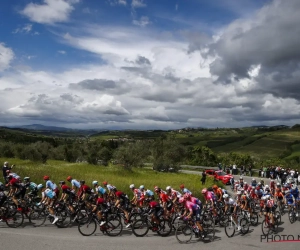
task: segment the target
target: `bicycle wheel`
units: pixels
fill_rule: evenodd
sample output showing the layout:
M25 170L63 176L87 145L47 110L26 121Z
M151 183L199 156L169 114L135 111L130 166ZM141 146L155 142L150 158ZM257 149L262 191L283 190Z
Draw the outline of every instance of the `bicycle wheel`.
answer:
M132 213L129 217L129 222L131 225L132 228L132 224L133 225L135 221L140 220L144 219L143 218L141 213L140 213L134 212L136 213Z
M149 225L147 221L148 220L140 219L142 220L137 220L133 223L132 228L132 230L135 236L138 237L142 237L146 235L148 233L149 229Z
M252 226L257 226L258 224L258 215L255 211L250 217L250 222Z
M270 224L265 220L264 219L261 225L262 225L262 232L264 236L265 236L269 235L270 231Z
M84 223L79 223L78 226L78 231L84 236L89 236L95 233L95 232L97 228L97 223L95 219L91 217L89 217L89 219Z
M240 220L241 232L242 236L243 235L248 233L250 224L248 220L249 219L243 218Z
M275 234L278 232L278 227L279 223L277 219L278 218L274 218L274 226L272 223L270 230L271 231Z
M179 216L175 216L172 221L172 225L174 230L178 230L176 229L183 224L183 220L181 220Z
M164 220L160 220L159 229L157 232L159 236L165 237L169 235L171 233L172 229L172 225L169 220L163 219Z
M58 228L64 228L68 227L72 223L71 218L71 216L67 210L60 210L62 211L58 211L57 210L56 215L59 219L55 224Z
M82 224L86 223L89 218L89 216L86 210L82 209L83 210L79 210L75 216L76 217L72 220L75 221L78 223L82 223Z
M276 211L274 215L276 219L278 226L281 222L281 215L280 211Z
M210 223L209 221L203 221L202 225L203 229L203 234L204 236L203 241L208 241L210 242L214 241L215 235L215 227L214 223ZM225 227L227 222L227 220L224 224ZM204 223L208 222L207 223L207 224Z
M9 211L7 215L6 216L6 222L7 226L12 227L10 228L15 228L19 227L23 224L24 218L24 217L23 213L17 210L13 211Z
M38 209L33 209L30 214L29 217L29 222L34 225L33 226L37 227L41 226L45 223L47 216L44 210Z
M106 228L105 230L107 234L107 235L112 236L117 236L121 234L123 229L123 226L121 221L119 217L117 216L113 216L109 218L108 219L106 225L105 223Z
M176 229L175 234L176 238L179 243L187 243L191 241L193 234L194 233L192 227L186 224L182 224Z
M224 227L225 226L228 219L228 217L224 215L223 215L219 217L219 223L220 227Z
M234 222L230 219L229 219L226 224L225 227L225 232L227 236L228 238L229 236L229 238L234 236L235 232L235 227L236 227Z
M290 210L288 213L289 220L292 225L296 220L296 216L294 210Z

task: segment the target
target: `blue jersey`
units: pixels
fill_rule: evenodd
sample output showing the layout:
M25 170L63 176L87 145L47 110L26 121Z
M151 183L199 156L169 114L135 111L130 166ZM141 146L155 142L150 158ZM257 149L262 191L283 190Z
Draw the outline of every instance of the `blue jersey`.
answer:
M290 205L294 203L294 196L291 194L287 194L285 197L287 201L288 204Z
M182 192L183 194L188 193L191 195L192 195L192 192L187 189L188 188L184 188L183 190L182 188Z
M57 189L57 185L50 180L49 179L46 183L46 188L48 188L52 190L56 190Z
M147 196L152 196L155 194L150 190L146 190L144 194Z
M290 190L292 195L293 195L296 200L299 196L299 191L297 187L296 189L292 189Z
M74 179L72 179L71 182L72 186L76 186L74 187L79 188L81 187L80 182Z
M104 187L98 186L96 189L96 190L99 194L104 195L106 193L106 189L102 188Z

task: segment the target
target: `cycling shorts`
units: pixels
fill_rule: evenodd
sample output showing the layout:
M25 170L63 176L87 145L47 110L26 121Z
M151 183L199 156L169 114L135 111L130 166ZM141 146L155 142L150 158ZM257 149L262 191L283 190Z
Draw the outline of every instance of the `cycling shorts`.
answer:
M201 211L199 207L198 210L197 208L194 212L193 210L193 215L194 217L195 215L196 221L200 221L200 219Z

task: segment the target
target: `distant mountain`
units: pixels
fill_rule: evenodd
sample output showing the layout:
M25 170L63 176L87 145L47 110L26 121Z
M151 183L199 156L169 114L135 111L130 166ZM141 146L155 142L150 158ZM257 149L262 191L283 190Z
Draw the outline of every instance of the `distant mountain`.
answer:
M39 124L33 124L29 125L25 125L19 126L17 128L32 130L36 130L49 131L67 131L74 130L74 129L62 127L51 126L47 126Z

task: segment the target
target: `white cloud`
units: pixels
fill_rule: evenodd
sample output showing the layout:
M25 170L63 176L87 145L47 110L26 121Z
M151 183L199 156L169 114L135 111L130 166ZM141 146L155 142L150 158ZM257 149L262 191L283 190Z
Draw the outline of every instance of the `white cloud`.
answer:
M19 28L15 29L12 33L16 34L19 33L29 33L32 29L32 24L27 24L25 25L21 28Z
M65 22L69 20L69 17L71 13L74 9L73 5L78 2L80 1L78 0L43 0L43 4L41 4L29 3L20 13L24 15L29 18L32 22L35 22L45 24L53 24L59 22Z
M148 17L147 16L143 16L138 20L133 20L133 24L139 26L144 27L150 24L151 23Z
M14 53L12 49L7 47L6 47L4 43L0 43L0 72L1 72L9 68L10 66L10 64L14 57Z
M175 10L177 11L179 6L177 3L175 6Z
M131 6L133 7L131 8L139 8L146 7L147 6L145 2L143 1L145 0L132 0Z
M56 51L60 54L65 55L66 53L66 51L62 50L58 50L60 51Z
M109 0L109 4L113 6L117 5L121 5L126 6L127 5L127 1L125 0Z

